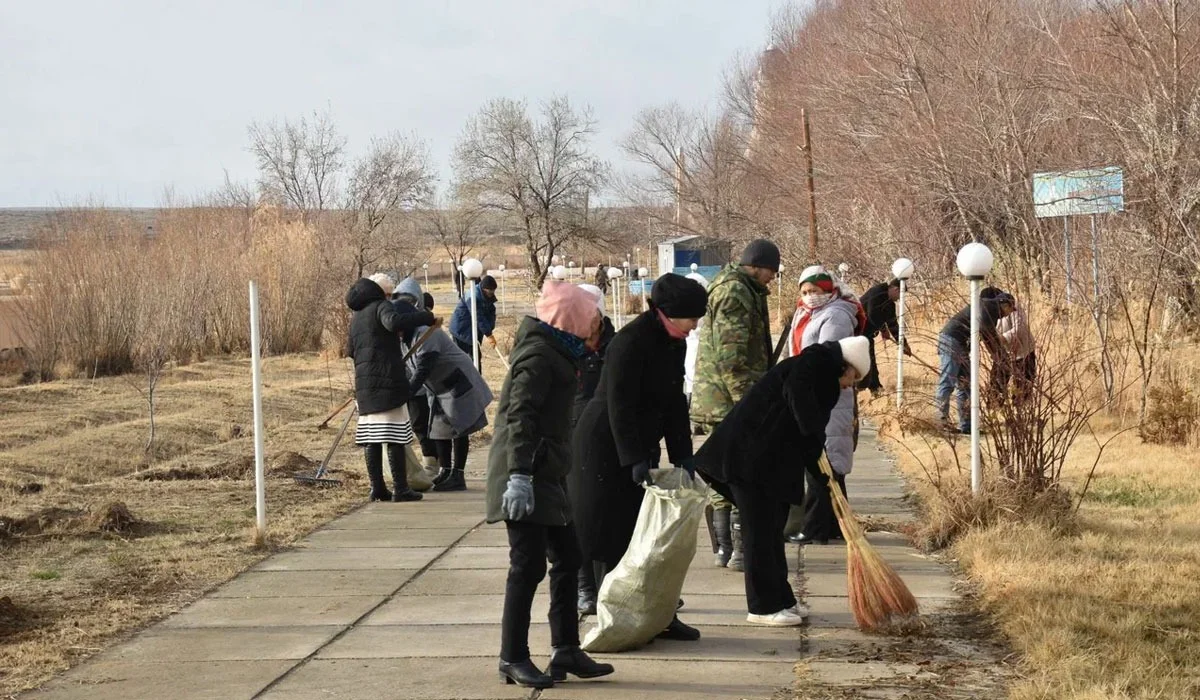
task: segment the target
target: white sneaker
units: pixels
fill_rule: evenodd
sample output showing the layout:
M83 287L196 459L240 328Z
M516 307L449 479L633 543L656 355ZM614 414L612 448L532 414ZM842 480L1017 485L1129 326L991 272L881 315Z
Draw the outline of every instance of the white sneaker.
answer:
M799 616L803 619L807 619L810 615L810 611L808 607L802 604L798 603L796 605L788 609L793 613Z
M777 627L801 626L804 622L804 618L797 612L790 608L771 614L762 615L750 613L747 617L747 621L754 624Z

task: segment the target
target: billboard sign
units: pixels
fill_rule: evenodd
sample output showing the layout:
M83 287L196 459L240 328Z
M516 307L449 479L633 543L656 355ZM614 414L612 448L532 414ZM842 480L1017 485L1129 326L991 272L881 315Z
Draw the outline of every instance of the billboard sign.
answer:
M1035 216L1041 218L1099 214L1124 211L1123 190L1123 173L1121 167L1112 166L1101 168L1059 172L1034 173L1033 178L1033 189Z

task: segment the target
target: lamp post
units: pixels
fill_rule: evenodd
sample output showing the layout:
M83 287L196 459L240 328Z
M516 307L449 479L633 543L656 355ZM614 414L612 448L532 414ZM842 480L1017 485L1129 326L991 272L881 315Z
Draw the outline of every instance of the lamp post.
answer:
M471 302L470 306L472 327L472 354L475 367L480 368L480 353L478 333L478 323L477 300L479 279L483 273L483 265L478 259L470 258L463 263L462 270L464 275L471 280Z
M622 274L621 269L616 267L609 267L607 273L612 289L612 300L614 309L613 318L618 327L622 326L621 320L620 297L620 286L618 281Z
M567 275L567 268L560 264L555 266L552 270L552 277L556 280L562 281L566 279Z
M505 288L506 266L507 265L501 264L497 267L500 274L500 290L501 312L502 316L506 314L505 297Z
M984 244L973 242L966 245L958 252L956 262L959 272L970 281L971 307L970 342L970 423L971 445L971 478L972 492L977 495L980 491L982 483L982 468L980 460L979 413L979 335L980 313L980 282L989 273L993 263L993 254Z
M429 283L428 272L429 266L427 262L422 264L422 266L424 272L425 288L427 291L429 287Z
M643 300L643 306L644 310L649 308L648 304L646 286L646 279L649 273L648 269L644 267L639 267L638 272L639 279L641 286L641 293Z
M897 358L896 401L897 408L902 407L903 397L903 372L905 333L905 309L907 280L911 277L914 271L914 264L909 258L899 258L892 265L892 276L899 280L899 296L897 308L897 317L898 331L896 341L898 345Z

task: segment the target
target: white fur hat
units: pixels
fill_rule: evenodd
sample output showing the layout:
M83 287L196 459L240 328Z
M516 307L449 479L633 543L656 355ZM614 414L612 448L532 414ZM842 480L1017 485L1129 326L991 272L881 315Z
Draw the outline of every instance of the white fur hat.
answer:
M577 286L593 295L596 299L596 303L602 315L606 314L605 303L605 297L603 291L596 285L586 283L582 283L577 285Z
M844 360L856 369L860 377L865 377L870 370L871 366L869 351L869 344L867 338L863 336L852 336L838 341L842 351Z
M396 286L395 280L389 275L385 273L379 272L367 277L372 281L376 283L383 291L385 296L390 297Z

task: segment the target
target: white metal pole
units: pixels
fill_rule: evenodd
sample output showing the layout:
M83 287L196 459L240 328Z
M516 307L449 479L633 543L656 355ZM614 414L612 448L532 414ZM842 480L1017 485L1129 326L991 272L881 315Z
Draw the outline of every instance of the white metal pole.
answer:
M1100 253L1097 223L1097 215L1091 214L1091 224L1093 268L1093 283L1094 303L1096 308L1101 308L1100 303L1101 288L1100 281L1100 264L1099 257Z
M1064 230L1064 247L1065 269L1065 278L1066 300L1069 306L1072 302L1072 279L1073 275L1072 264L1072 256L1069 217L1063 216Z
M971 479L972 493L976 495L980 493L982 482L982 468L980 458L979 392L980 340L980 278L972 278L970 282L971 304L970 347L970 393Z
M260 544L265 542L266 533L265 484L265 443L262 398L260 316L258 287L256 281L249 281L251 325L252 385L254 432L255 474L256 513L256 539Z
M610 279L610 284L612 284L610 295L612 306L612 312L611 319L615 324L619 325L618 311L617 290L615 283L615 280Z
M428 264L423 265L424 272L425 290L428 291L429 289L428 265Z
M643 301L643 311L647 310L649 309L647 296L646 285L646 275L639 275L639 281L641 285L641 294Z
M470 310L471 308L473 362L478 369L479 366L480 354L478 332L477 297L479 290L479 281L472 278L470 291L471 299Z
M897 340L897 368L896 391L896 402L897 408L902 407L903 399L903 374L905 331L905 312L906 290L906 281L902 278L899 282L899 296L897 310L897 323L898 327Z

